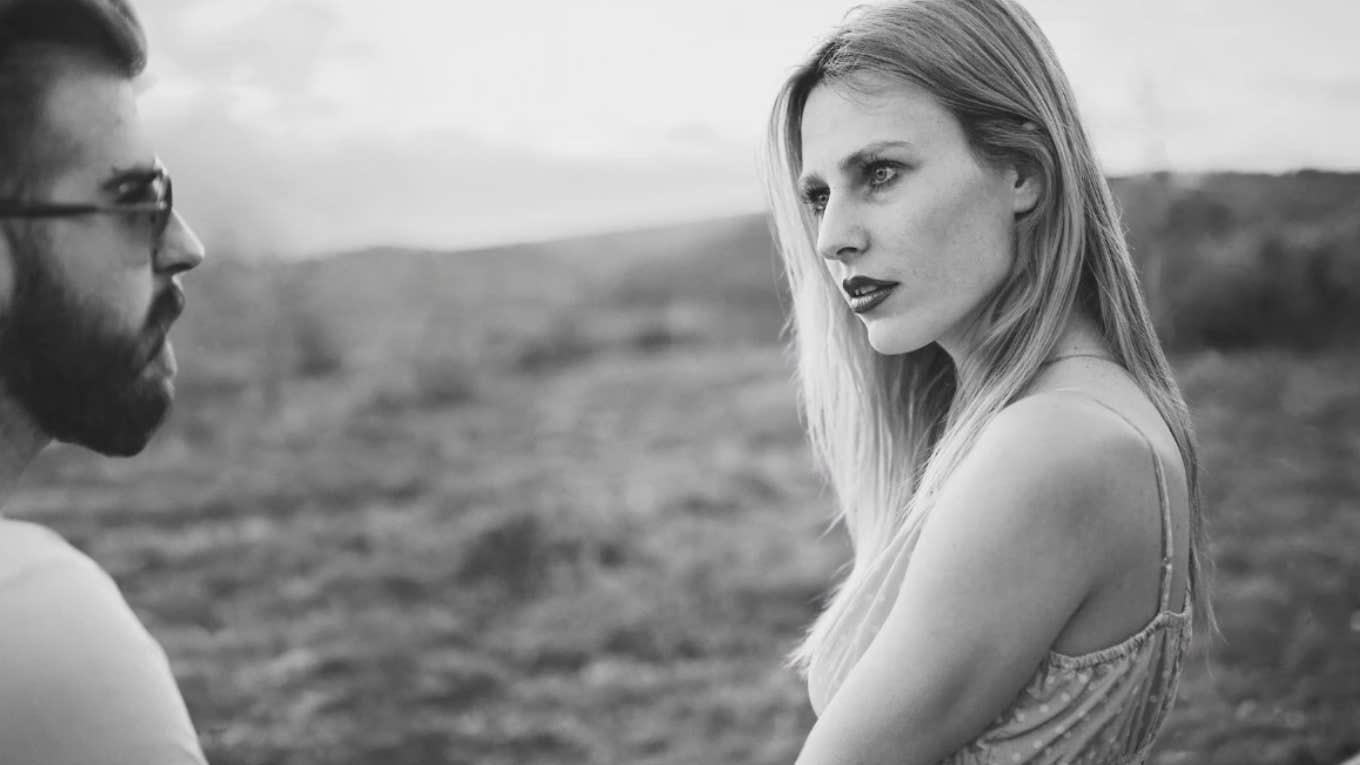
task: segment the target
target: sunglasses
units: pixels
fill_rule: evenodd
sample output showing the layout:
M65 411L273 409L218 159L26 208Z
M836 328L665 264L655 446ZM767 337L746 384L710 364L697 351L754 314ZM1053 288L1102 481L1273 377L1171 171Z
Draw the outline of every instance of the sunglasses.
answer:
M104 214L117 215L147 215L150 221L154 242L159 242L167 229L173 214L173 188L170 176L163 168L158 168L140 180L143 185L138 190L150 197L147 201L120 203L72 203L32 202L15 199L0 198L0 219L34 219L75 217Z

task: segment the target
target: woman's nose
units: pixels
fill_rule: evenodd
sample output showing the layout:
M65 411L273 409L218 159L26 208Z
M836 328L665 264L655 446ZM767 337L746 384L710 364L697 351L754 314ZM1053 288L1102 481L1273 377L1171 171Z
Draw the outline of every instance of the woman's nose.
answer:
M828 259L845 260L852 258L863 251L867 246L867 233L851 201L839 202L833 197L829 199L821 217L818 227L816 249L821 256Z

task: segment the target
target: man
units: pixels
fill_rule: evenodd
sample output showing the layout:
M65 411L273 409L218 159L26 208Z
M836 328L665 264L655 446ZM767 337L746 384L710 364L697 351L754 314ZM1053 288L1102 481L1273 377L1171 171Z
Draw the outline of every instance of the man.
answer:
M173 395L174 356L166 333L185 305L178 278L205 257L200 243L173 210L169 178L156 161L137 114L133 81L145 64L145 42L141 28L124 0L0 0L0 503L12 490L25 466L53 439L84 445L103 454L124 456L139 453L167 414ZM43 527L0 518L0 763L7 765L199 765L205 760L164 654L131 612L112 580L88 558Z

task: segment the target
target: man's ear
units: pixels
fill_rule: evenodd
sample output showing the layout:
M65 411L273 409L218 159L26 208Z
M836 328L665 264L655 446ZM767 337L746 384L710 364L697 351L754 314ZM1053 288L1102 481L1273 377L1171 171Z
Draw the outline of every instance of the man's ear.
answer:
M1030 163L1018 163L1012 166L1012 185L1013 211L1017 216L1025 214L1033 210L1044 193L1044 181L1038 167Z

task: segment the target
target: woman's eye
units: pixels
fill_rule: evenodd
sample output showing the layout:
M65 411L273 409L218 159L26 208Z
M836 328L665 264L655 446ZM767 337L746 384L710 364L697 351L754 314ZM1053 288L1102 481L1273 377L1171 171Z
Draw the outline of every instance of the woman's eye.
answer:
M824 190L806 191L803 195L803 202L814 214L821 215L825 210L828 203L829 192Z
M897 169L885 164L878 164L869 168L869 179L872 186L881 186L893 180L897 173Z

